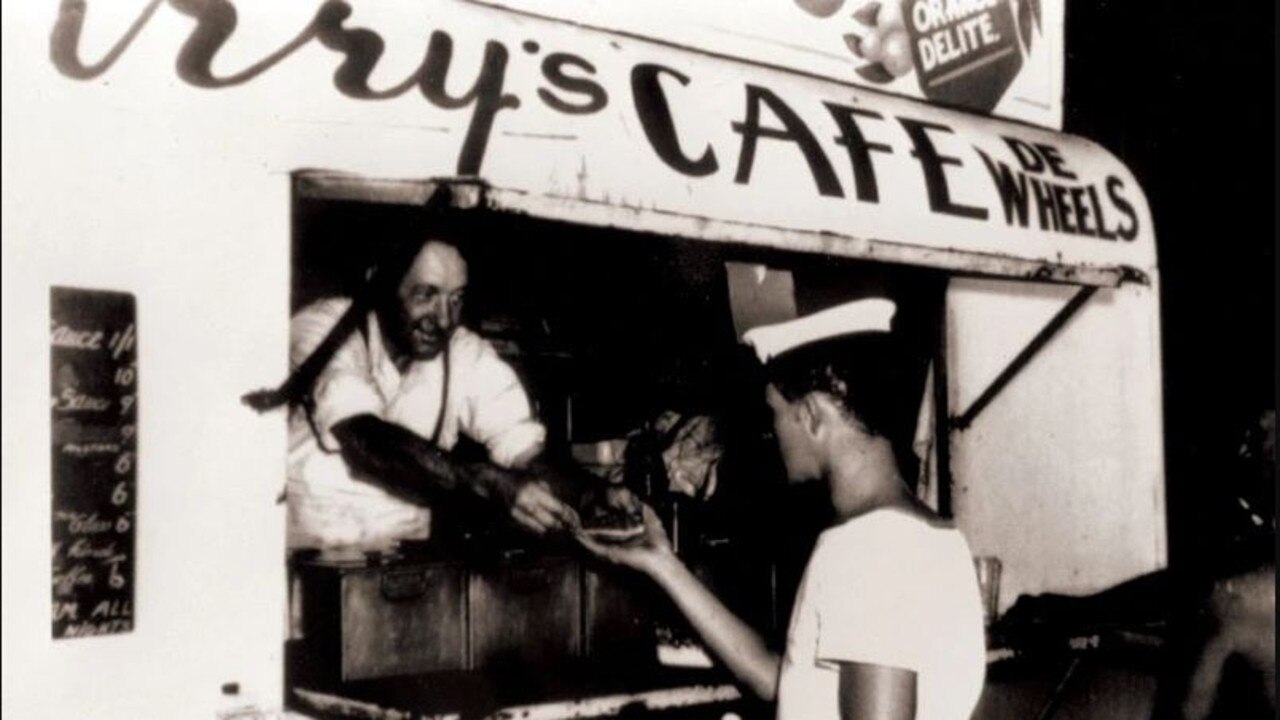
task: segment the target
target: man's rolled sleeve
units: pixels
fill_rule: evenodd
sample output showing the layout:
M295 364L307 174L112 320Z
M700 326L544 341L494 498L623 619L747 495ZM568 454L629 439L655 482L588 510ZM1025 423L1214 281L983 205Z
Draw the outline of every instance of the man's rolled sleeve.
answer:
M534 417L527 393L514 371L488 344L484 343L467 378L466 407L461 419L462 430L473 439L485 445L494 463L507 468L527 460L539 453L545 440L545 427Z
M333 426L344 420L363 414L369 414L379 417L383 417L384 403L375 387L368 380L349 373L339 372L331 373L325 372L317 381L314 396L315 403L313 419L327 447L334 449L337 444L331 433Z

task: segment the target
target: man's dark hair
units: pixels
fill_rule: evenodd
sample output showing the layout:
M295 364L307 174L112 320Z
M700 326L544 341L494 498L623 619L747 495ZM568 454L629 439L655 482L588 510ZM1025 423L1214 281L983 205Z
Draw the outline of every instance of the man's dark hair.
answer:
M900 471L909 482L914 483L918 462L911 447L921 398L922 379L918 363L912 361L900 342L890 333L865 333L809 344L782 354L770 361L765 369L767 379L785 399L793 403L813 391L830 395L868 434L887 438L893 447Z
M456 223L436 219L433 223L411 238L398 239L384 251L373 267L369 283L369 291L376 304L395 297L395 293L415 259L428 242L437 242L454 247L466 259L462 235Z

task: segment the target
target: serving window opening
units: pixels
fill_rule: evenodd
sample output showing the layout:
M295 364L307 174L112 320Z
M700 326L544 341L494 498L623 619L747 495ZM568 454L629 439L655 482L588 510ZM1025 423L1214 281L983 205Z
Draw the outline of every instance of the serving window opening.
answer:
M909 348L903 361L916 391L898 442L903 477L936 506L930 459L933 430L932 368L936 359L946 274L929 269L554 221L484 210L435 211L428 203L299 193L293 203L291 311L296 314L329 300L358 298L401 247L444 234L466 262L460 324L485 341L514 372L545 432L543 460L574 471L589 493L619 483L656 508L678 552L731 608L780 648L804 561L828 519L820 483L788 484L772 433L760 367L740 339L744 330L865 297L888 297L898 305L893 327ZM675 676L728 682L709 662L673 606L622 570L600 567L575 550L572 540L522 531L495 503L447 493L431 503L429 536L348 551L311 547L290 549L292 608L287 683L291 689L377 699L389 678L412 676L432 687L417 706L448 710L476 691L514 703L581 696L585 688L634 691L661 687ZM484 462L493 449L463 429L448 454L468 462ZM358 326L343 342L369 342L369 335ZM305 400L290 413L306 413Z

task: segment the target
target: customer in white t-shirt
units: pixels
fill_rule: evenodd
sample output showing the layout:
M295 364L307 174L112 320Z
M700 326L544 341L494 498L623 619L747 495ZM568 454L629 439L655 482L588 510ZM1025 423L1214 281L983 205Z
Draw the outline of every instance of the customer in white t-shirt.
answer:
M983 619L976 576L967 544L960 532L917 501L901 476L890 435L902 435L904 413L916 406L904 394L902 365L890 328L895 306L885 299L855 301L805 318L750 331L744 339L756 349L770 379L765 393L789 480L826 482L837 522L822 534L810 559L796 599L784 653L780 659L753 630L730 612L676 557L656 515L646 507L647 535L636 545L606 545L583 535L579 541L601 557L643 571L667 592L718 658L758 697L777 700L777 716L785 720L870 719L968 720L981 693L985 670Z

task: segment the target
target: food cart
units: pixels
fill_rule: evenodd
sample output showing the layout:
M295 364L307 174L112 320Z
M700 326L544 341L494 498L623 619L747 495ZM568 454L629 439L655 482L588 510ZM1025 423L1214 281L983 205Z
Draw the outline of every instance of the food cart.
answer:
M129 634L53 642L42 622L20 629L16 647L39 682L4 699L25 715L202 716L280 710L364 717L412 717L477 712L474 697L501 695L476 666L475 632L514 633L510 626L475 629L503 612L473 610L486 580L445 560L433 573L374 580L382 594L444 588L461 598L454 704L379 676L353 680L328 665L313 675L287 675L286 641L308 635L294 626L279 493L284 443L281 415L253 416L236 399L284 375L289 313L308 299L344 289L364 269L380 235L420 229L422 208L443 206L474 225L473 269L489 314L472 319L523 365L551 436L563 449L622 437L663 408L696 414L718 408L708 390L745 317L782 302L809 304L888 286L912 308L921 361L920 494L963 529L975 553L1001 560L1000 609L1026 593L1093 593L1166 564L1158 288L1153 222L1136 179L1113 155L1087 140L1028 124L940 106L685 41L536 14L526 8L449 0L392 9L330 1L307 6L235 7L217 3L75 3L5 9L5 146L5 354L44 358L44 308L51 284L131 291L138 303L136 611ZM703 706L742 713L736 690L713 670L657 673L630 687L626 678L539 684L484 712L546 717L587 717ZM50 498L35 484L5 490L6 617L43 618L45 600L12 588L42 586L51 567L19 550L48 540ZM43 440L45 364L5 365L7 449ZM561 594L547 612L609 592L596 570L575 566L523 575ZM592 659L590 614L568 613L563 658ZM6 469L40 478L43 465L5 452ZM780 615L778 593L762 598L766 626Z

